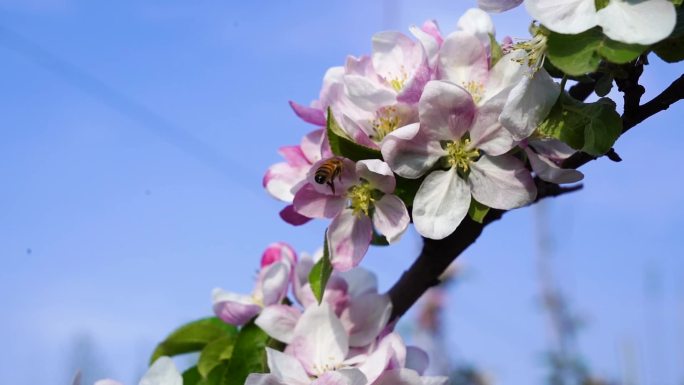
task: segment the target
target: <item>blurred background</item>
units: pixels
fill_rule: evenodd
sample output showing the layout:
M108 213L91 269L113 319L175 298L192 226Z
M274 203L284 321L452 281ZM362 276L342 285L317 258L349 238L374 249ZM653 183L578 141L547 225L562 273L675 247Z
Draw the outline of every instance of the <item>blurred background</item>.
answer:
M320 247L325 223L317 221L296 229L282 222L277 214L283 205L264 193L260 181L268 165L279 161L278 146L297 143L312 127L295 118L286 101L305 103L317 98L323 74L329 67L343 64L346 54L368 54L372 33L388 28L408 32L408 26L434 17L447 34L474 0L280 1L170 1L0 0L0 377L0 384L35 385L67 385L77 367L84 368L85 385L104 376L135 385L155 344L179 324L211 314L210 290L217 286L240 292L250 292L261 252L271 242L284 240L299 250L312 252ZM439 369L458 372L459 383L524 384L566 383L553 378L583 371L612 383L640 385L684 385L684 187L682 156L684 103L680 103L631 130L615 147L624 161L618 165L603 158L584 167L584 190L504 215L461 258L451 280L405 317L399 329L408 339L428 346ZM378 273L382 290L387 290L420 251L420 238L410 230L396 247L371 249L362 264ZM682 64L666 65L653 56L642 78L648 100L682 73ZM526 37L529 18L522 8L494 17L498 36Z

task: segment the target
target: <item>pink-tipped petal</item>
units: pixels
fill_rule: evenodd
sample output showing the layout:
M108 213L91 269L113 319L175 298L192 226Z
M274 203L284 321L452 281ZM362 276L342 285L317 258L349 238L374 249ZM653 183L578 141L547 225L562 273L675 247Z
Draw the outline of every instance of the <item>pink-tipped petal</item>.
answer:
M307 217L300 214L296 212L293 205L288 205L279 212L279 216L286 222L290 224L295 226L299 226L309 222L312 218Z
M525 168L523 163L513 156L505 155L494 157L483 155L479 160L471 165L471 171L468 177L472 195L477 201L493 208L507 210L523 206L532 202L536 198L537 190L530 172Z
M467 183L457 174L456 169L452 167L448 171L436 170L429 174L421 185L414 199L413 212L413 218L416 229L421 235L433 239L443 239L456 229L468 212L471 199L470 189Z
M418 178L430 169L438 159L447 153L441 147L438 141L432 140L421 132L419 123L415 123L400 128L389 134L384 140L382 144L381 150L383 158L394 172L400 176L412 179Z
M476 110L470 93L457 84L446 81L429 81L426 86L419 103L419 117L422 130L427 137L437 140L455 140L461 138L471 126Z
M342 313L340 318L350 336L349 343L351 347L362 347L367 345L375 340L386 325L391 314L392 305L388 296L375 293L368 293L357 297L350 301L349 305Z
M370 183L372 187L388 194L394 192L396 184L394 174L388 164L378 159L371 159L367 160L361 160L356 163L356 172L358 177L364 179Z
M562 169L548 159L540 156L527 147L526 152L532 168L539 178L545 181L558 184L573 183L579 182L583 179L583 175L580 171L573 169Z
M266 249L262 254L261 263L262 268L269 265L281 260L288 261L293 267L297 260L297 256L295 250L291 246L286 243L282 242L277 242L269 245Z
M281 146L278 151L281 156L285 159L287 163L293 166L308 166L311 164L306 157L302 150L300 146Z
M438 70L439 79L447 80L460 85L465 85L471 82L484 84L488 78L489 66L489 61L486 48L477 36L465 31L456 31L447 36L440 51Z
M342 196L336 196L323 194L315 190L311 184L307 184L296 193L293 200L294 209L300 214L312 218L331 218L336 216L346 205L346 199Z
M505 101L504 97L498 97L489 101L478 109L476 118L470 131L471 147L479 149L490 155L502 155L515 147L516 143L509 131L505 129L499 121L499 117Z
M442 43L436 37L427 32L423 29L416 26L410 26L410 31L418 40L422 46L429 65L431 69L435 69L437 64L439 49Z
M223 301L221 302L215 302L213 308L215 315L226 323L238 326L244 325L261 311L261 307L256 304L251 304L243 302L229 301Z
M386 237L387 241L391 244L399 240L408 227L410 219L407 209L403 201L395 195L387 194L375 203L375 212L373 216L373 224L378 231Z
M262 181L264 187L270 195L279 200L286 202L292 202L295 192L306 178L310 166L294 166L285 162L281 162L273 165L268 169Z
M397 101L411 105L418 103L426 83L431 80L433 73L430 69L430 65L427 56L415 70L410 80L406 82L397 97ZM421 57L426 54L421 52Z
M293 101L288 102L297 116L306 122L319 126L326 126L326 119L323 110L315 108L304 106L297 103Z
M267 306L279 303L286 296L290 278L291 266L290 261L280 261L262 268L259 279L261 280L258 285L261 292L263 305Z
M325 129L318 129L309 133L302 138L300 145L301 150L309 165L321 160L323 153L327 146L327 139L325 133Z
M356 266L366 254L372 238L372 228L371 219L364 214L356 215L352 209L344 209L339 215L335 217L329 226L327 234L328 243L330 248L331 263L336 270L342 271L346 271Z

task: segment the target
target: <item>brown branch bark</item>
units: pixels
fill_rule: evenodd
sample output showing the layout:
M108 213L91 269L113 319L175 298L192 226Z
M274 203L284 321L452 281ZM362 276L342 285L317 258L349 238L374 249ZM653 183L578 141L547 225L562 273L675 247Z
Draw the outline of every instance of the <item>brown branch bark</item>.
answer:
M402 274L400 278L388 292L393 305L391 320L393 321L400 317L431 287L439 283L439 277L452 262L464 251L478 239L486 225L503 217L504 211L492 209L486 216L483 224L476 223L467 217L451 235L441 240L424 239L423 249L410 268ZM643 94L643 87L637 83L642 69L638 67L622 85L618 84L624 94L625 100L625 113L623 113L623 133L653 115L669 108L669 106L684 98L684 74L675 81L659 95L643 105L639 105L640 99ZM580 189L581 186L562 187L554 184L538 181L538 200L547 197L557 196ZM564 162L563 167L568 168L577 168L596 158L584 153L577 153ZM613 152L610 159L619 159L618 155Z

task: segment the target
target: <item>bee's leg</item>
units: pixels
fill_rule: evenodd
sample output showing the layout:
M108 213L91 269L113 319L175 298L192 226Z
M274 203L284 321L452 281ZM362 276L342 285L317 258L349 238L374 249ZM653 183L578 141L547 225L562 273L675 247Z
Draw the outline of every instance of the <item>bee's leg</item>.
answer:
M332 191L333 194L335 194L335 187L333 182L332 180L327 183L330 187Z

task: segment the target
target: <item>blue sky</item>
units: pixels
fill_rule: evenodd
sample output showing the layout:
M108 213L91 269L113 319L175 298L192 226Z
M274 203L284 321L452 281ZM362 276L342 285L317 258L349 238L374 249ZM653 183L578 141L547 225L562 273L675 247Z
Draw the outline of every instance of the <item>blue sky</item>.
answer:
M306 252L319 247L325 223L312 223L297 229L282 223L276 215L281 206L261 189L261 178L268 165L278 161L277 147L295 143L311 128L294 117L286 102L291 99L305 103L316 98L325 69L343 63L345 55L368 53L372 34L385 28L406 31L408 26L436 17L445 32L451 30L459 15L475 1L400 1L292 2L0 0L0 254L3 266L0 270L0 383L57 385L68 383L69 352L75 337L87 332L96 343L108 375L133 384L154 344L179 324L211 313L209 293L214 286L249 292L261 252L270 242L283 240ZM624 371L625 354L634 356L640 384L681 384L684 374L684 273L683 250L684 202L681 157L683 103L635 128L615 146L623 163L600 160L586 166L585 190L543 204L553 241L553 268L557 279L586 323L579 345L597 373L618 379ZM550 337L537 295L535 207L509 213L491 227L461 258L467 275L452 291L448 315L448 340L457 361L476 363L501 384L540 383L544 372L540 357ZM362 264L378 272L382 288L388 288L419 251L419 237L410 231L396 247L371 250ZM649 99L681 73L682 65L665 65L654 57L643 78ZM499 36L525 37L528 17L521 9L495 17Z

